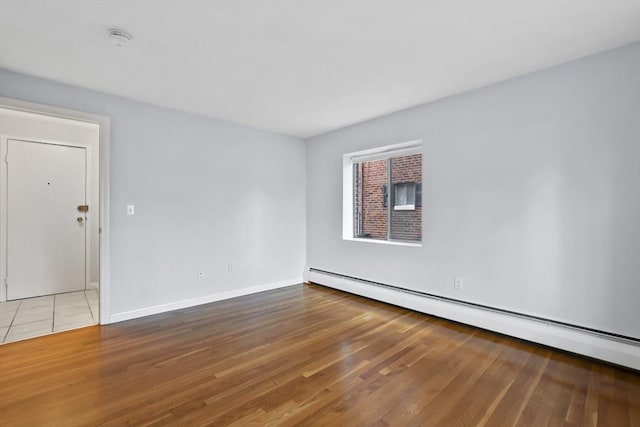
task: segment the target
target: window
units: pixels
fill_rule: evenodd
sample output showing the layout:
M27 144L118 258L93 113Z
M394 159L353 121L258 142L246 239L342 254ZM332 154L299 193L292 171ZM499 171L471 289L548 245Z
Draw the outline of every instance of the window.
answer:
M422 156L420 142L412 142L344 155L344 199L343 238L352 240L357 239L376 241L419 243L422 237L422 187Z
M415 181L410 183L400 183L394 184L395 195L394 206L394 210L415 210L415 203L416 185Z

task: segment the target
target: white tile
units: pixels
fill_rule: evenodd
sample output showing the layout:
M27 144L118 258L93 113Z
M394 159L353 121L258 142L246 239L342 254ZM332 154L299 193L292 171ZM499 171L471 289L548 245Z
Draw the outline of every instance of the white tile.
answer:
M83 305L87 305L88 303L87 299L83 296L82 298L74 298L60 299L56 298L56 307L59 306L72 306Z
M53 304L48 304L38 305L32 306L24 304L21 304L18 309L18 313L23 312L29 311L30 312L42 311L51 310L53 309Z
M22 305L18 308L17 313L18 315L24 313L33 313L44 312L53 311L53 305L44 305L32 306Z
M67 316L79 314L88 313L90 312L90 308L86 303L84 306L68 307L56 307L55 312L55 316Z
M87 302L86 301L82 303L70 304L56 304L55 309L56 312L63 311L69 311L88 310L89 306Z
M60 300L69 299L85 298L85 294L84 291L77 291L79 292L64 293L55 295L56 299Z
M10 312L8 313L0 313L0 327L6 327L10 326L15 316L15 314Z
M31 308L47 306L53 306L54 300L54 296L46 296L42 297L32 298L22 300L20 307L23 308Z
M49 320L50 322L53 318L53 312L52 308L47 310L33 311L19 311L13 321L13 325L18 325L40 321Z
M63 310L69 311L69 310L73 311L82 310L80 309L88 310L89 306L87 302L85 301L80 302L67 304L64 304L56 303L55 307L55 311L57 312Z
M52 315L54 310L53 311L53 306L48 307L46 306L40 306L32 308L27 307L25 308L21 307L16 313L16 317L28 315L36 315L47 314Z
M18 314L25 313L31 313L42 312L53 311L53 305L45 305L33 306L33 307L21 305L17 311Z
M20 303L19 299L14 301L9 301L0 303L0 313L13 312L17 310Z
M84 306L88 305L86 298L82 297L84 298L78 299L72 299L60 300L56 299L56 303L55 304L56 308L61 307L69 307L80 306Z
M69 302L86 301L86 297L83 293L81 294L73 295L71 296L57 295L55 299L57 303L62 302Z
M96 324L93 322L78 322L76 323L71 323L60 325L56 325L53 330L53 332L60 332L84 327L93 326Z
M93 324L94 322L90 312L88 311L85 313L67 316L55 316L54 321L54 327L65 326L71 324Z
M3 343L8 343L22 340L26 339L40 336L47 335L51 333L51 329L43 329L41 330L27 331L27 332L16 334L11 335L7 335Z
M96 289L58 294L0 303L0 344L4 338L8 342L49 334L55 326L55 332L93 325L97 323L99 318L99 295Z
M58 314L62 313L66 315L67 315L84 312L88 312L90 309L89 305L85 303L84 305L80 306L81 305L71 306L66 306L56 307L55 309L55 313Z
M17 310L9 310L5 311L0 311L0 317L8 317L15 316Z
M87 299L83 296L79 297L67 298L58 298L56 297L55 301L56 305L72 305L83 304L87 304Z
M93 300L97 301L99 298L99 296L97 292L95 291L86 291L85 293L86 297L89 301Z
M68 293L62 294L57 294L55 295L56 299L61 300L65 300L82 299L86 298L85 294L82 290L81 292Z
M22 304L25 304L29 303L34 304L49 303L53 301L54 297L54 295L44 295L46 296L33 297L22 299Z
M88 304L86 300L85 301L63 302L56 302L55 306L55 310L64 309L88 308Z
M52 329L52 320L43 320L39 321L17 325L12 325L8 332L8 335L22 334L24 333L39 330L37 331L48 330L50 333Z
M85 295L85 291L74 291L76 292L61 293L54 295L58 298L74 298L81 297Z
M88 317L92 316L91 315L91 313L88 307L86 309L81 312L68 314L56 313L54 317L57 323L58 322L64 322L74 318L76 319L80 319Z

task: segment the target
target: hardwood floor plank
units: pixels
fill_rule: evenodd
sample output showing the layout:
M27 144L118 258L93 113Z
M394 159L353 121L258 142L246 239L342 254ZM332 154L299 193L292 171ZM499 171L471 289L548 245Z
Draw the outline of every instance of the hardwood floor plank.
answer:
M0 414L2 426L238 425L476 425L508 425L629 426L640 425L640 374L540 346L315 285L300 285L101 327L91 327L0 346Z
M496 345L503 347L501 351L502 358L496 363L492 363L476 383L465 392L463 396L454 403L441 424L450 425L461 419L465 425L484 426L491 415L514 383L517 374L527 361L526 352L520 351L517 345L513 347L503 346L498 342ZM495 390L495 393L486 393L486 390Z

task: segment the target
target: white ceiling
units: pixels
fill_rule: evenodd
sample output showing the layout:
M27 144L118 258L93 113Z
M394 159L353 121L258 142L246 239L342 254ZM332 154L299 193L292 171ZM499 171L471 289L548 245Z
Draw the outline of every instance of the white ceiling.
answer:
M302 137L307 137L543 68L640 39L640 0L614 0L392 1L232 1L0 0L0 67L163 106ZM109 27L119 27L133 34L134 41L121 49L108 43L105 33Z

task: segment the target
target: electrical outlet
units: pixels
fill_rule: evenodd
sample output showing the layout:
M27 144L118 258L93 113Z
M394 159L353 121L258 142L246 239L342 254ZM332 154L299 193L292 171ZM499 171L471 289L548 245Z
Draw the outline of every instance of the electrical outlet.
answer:
M127 215L135 215L135 210L134 205L127 205Z
M461 291L463 290L464 286L463 278L461 277L454 277L454 286L453 284L454 289Z
M228 264L228 272L233 272L233 266L232 264Z
M203 278L205 277L205 273L203 269L198 269L197 272L197 277L199 278Z

